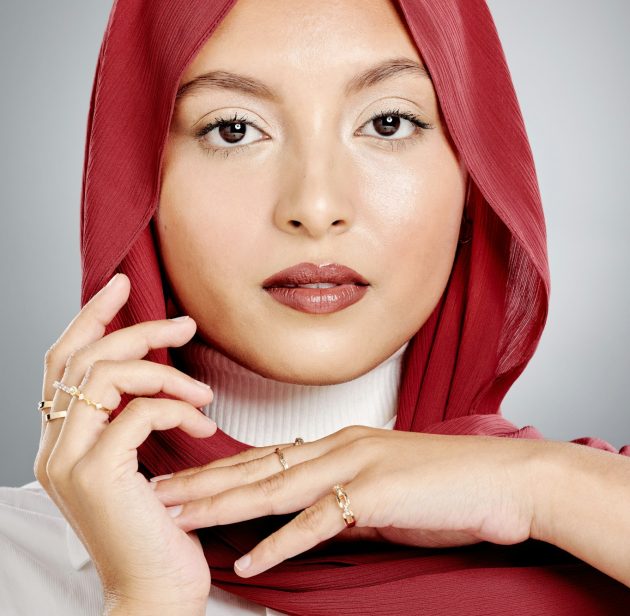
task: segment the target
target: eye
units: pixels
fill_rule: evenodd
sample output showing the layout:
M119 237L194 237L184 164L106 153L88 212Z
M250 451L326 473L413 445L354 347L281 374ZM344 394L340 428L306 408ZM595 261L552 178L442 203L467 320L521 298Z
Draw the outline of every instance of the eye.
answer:
M422 120L414 114L400 111L400 109L379 112L370 118L363 126L374 126L375 134L368 134L366 135L384 139L388 141L397 141L407 139L413 139L419 136L422 131L434 128L432 125ZM397 139L390 139L393 135Z
M261 130L257 128L255 124L243 116L239 116L235 113L233 118L226 118L220 117L207 124L198 131L195 135L199 140L204 148L212 153L222 150L227 157L229 150L235 151L248 146L252 141L247 139L251 136L255 138L257 133L263 134Z

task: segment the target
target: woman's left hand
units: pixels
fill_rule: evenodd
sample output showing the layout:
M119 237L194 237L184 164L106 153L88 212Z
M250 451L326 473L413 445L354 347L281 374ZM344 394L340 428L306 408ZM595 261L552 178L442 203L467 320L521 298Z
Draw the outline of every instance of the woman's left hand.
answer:
M468 435L440 435L356 426L350 426L321 439L295 446L291 443L279 445L289 467L284 471L274 446L254 447L229 458L220 459L203 466L184 470L154 483L156 495L167 506L184 505L175 522L185 531L237 522L267 515L283 514L303 510L288 523L265 539L238 561L235 571L244 578L255 575L340 533L349 538L368 538L424 547L446 547L472 544L482 541L508 545L529 539L535 511L533 462L540 443L532 440ZM341 484L347 494L356 525L347 529L333 489L334 484Z

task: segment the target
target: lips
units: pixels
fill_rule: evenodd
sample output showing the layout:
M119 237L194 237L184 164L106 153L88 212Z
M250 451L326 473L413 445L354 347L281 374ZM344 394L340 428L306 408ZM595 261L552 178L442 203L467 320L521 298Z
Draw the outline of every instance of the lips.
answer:
M346 266L334 263L321 266L311 263L304 262L281 271L266 279L262 284L263 288L280 287L296 287L300 285L310 285L318 283L328 283L337 285L352 284L363 286L369 285L369 282L356 271Z

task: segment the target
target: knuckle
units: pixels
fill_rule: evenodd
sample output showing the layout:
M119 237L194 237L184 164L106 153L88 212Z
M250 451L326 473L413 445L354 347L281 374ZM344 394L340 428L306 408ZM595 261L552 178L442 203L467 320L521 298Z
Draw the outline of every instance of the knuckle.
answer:
M34 463L33 469L34 475L37 481L45 488L48 483L48 476L46 472L46 461L42 460L38 455Z
M66 358L65 365L66 370L73 368L85 368L91 364L90 358L90 354L93 345L89 344L72 351Z
M349 441L357 439L363 437L369 433L369 429L367 426L359 425L349 425L351 426L346 426L339 431L346 440Z
M240 476L240 479L245 483L249 483L255 480L261 470L262 464L262 458L254 458L237 464L236 463L235 467Z
M285 483L284 471L270 475L257 482L257 486L264 497L270 497L276 495L281 490Z
M136 397L129 402L123 410L127 417L135 424L145 426L145 425L152 426L154 421L156 408L155 403L155 399L147 397ZM177 408L178 404L173 406Z
M144 420L149 418L151 414L150 409L149 403L150 399L145 397L135 397L126 405L125 410L127 414L132 414L140 420Z
M321 502L318 502L300 512L294 519L296 527L301 532L318 537L321 531L322 507Z
M280 540L279 531L276 531L265 538L261 544L262 547L264 544L264 551L266 555L266 559L271 559L273 562L283 560Z
M95 379L95 375L100 375L108 370L112 363L112 360L102 359L97 359L87 365L85 371L84 382Z
M59 363L59 359L60 353L58 346L58 342L54 342L52 346L47 349L44 356L44 366L48 369L55 366Z
M60 485L67 480L68 474L68 470L66 465L59 457L52 454L48 459L45 465L45 474L48 482L56 486Z
M75 364L78 351L74 351L70 352L67 356L65 362L65 366L66 370L69 370Z

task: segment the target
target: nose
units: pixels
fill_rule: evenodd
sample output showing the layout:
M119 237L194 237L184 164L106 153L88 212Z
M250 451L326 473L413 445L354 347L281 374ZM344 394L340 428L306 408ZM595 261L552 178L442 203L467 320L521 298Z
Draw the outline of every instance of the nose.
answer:
M348 170L341 161L341 153L334 148L341 148L341 144L332 139L326 143L322 140L313 140L292 155L293 160L288 162L283 171L285 177L274 213L275 223L280 229L288 233L318 238L331 233L343 233L351 227L354 216Z

